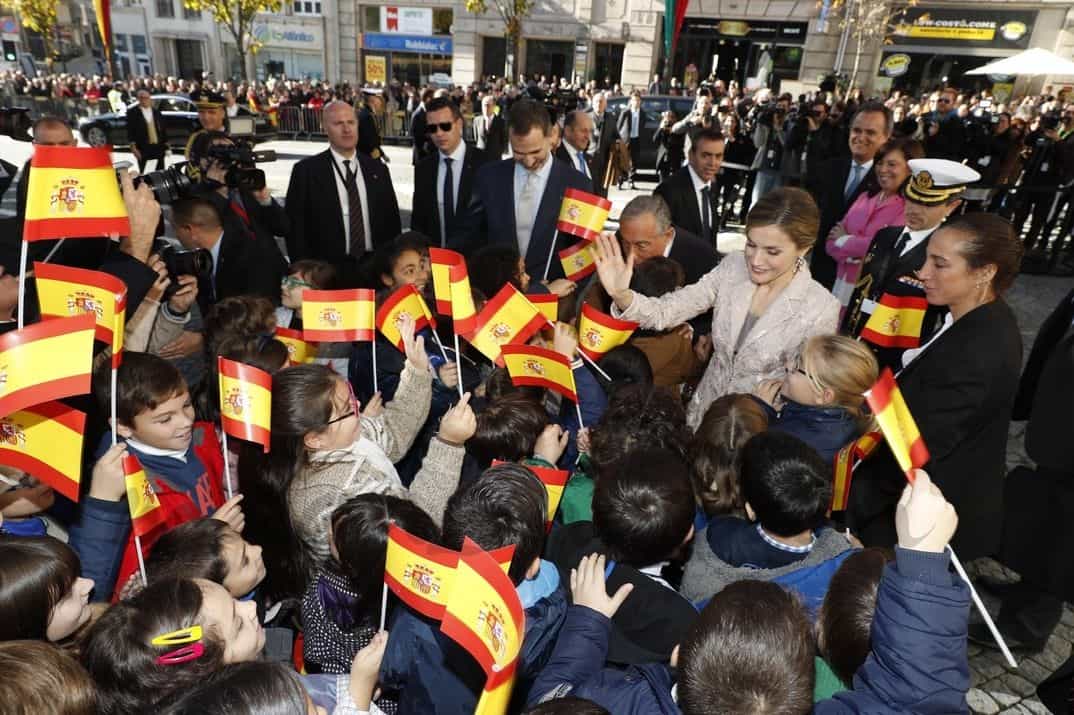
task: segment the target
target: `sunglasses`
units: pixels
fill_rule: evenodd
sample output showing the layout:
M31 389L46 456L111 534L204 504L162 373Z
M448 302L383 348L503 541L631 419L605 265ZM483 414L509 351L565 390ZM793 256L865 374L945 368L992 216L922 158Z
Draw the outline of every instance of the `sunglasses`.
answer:
M325 423L325 427L327 427L359 414L359 404L354 394L353 389L349 381L346 381L349 397L351 407L350 411L334 418Z
M439 123L428 124L425 129L425 133L430 135L435 134L439 130L446 133L450 132L454 126L454 122L441 122Z

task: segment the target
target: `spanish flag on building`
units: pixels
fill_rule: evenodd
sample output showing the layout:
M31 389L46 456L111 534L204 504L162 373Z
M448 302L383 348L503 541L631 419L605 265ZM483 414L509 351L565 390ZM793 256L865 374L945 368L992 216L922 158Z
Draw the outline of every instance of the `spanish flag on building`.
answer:
M442 618L455 576L459 553L428 542L413 535L394 524L389 525L384 577L386 585L407 605L427 617L438 619Z
M289 364L293 366L312 362L316 355L316 348L304 340L302 331L277 327L274 337L287 347L289 359Z
M408 284L395 291L382 305L376 314L376 324L381 333L394 345L401 351L404 351L403 339L399 328L399 322L405 316L409 316L414 320L416 333L427 326L435 326L435 322L429 309L420 293L414 285Z
M870 431L865 434L855 441L845 446L836 454L834 468L833 499L829 512L844 511L847 506L848 502L853 470L857 463L869 456L883 438L879 432Z
M141 464L135 455L128 453L123 460L127 496L133 531L136 536L142 536L150 532L156 527L165 523L166 517L158 497L153 489Z
M303 339L312 342L337 342L370 341L375 338L375 292L369 289L325 290L307 290L302 292Z
M541 313L552 324L556 323L558 319L558 314L559 296L551 293L546 294L527 294L527 298Z
M596 195L574 189L565 189L557 224L557 230L578 236L588 241L593 241L600 235L612 207L611 201Z
M451 267L450 274L451 311L454 332L458 335L464 335L470 332L476 327L477 319L477 313L474 303L466 265L464 263Z
M865 395L866 399L897 462L912 482L912 470L921 467L928 462L930 457L927 448L890 369L885 367L877 382Z
M476 712L501 715L506 709L525 632L525 615L517 592L509 577L500 570L491 555L466 538L459 559L454 586L445 609L440 631L456 641L475 658L486 674L486 684Z
M431 273L433 284L437 312L443 315L452 315L451 306L451 269L455 266L461 265L465 269L465 259L459 252L430 246L429 251Z
M926 298L919 296L896 296L886 293L880 299L875 309L859 336L868 343L884 348L905 348L910 349L919 347L922 327L928 303Z
M107 273L50 263L34 262L34 268L40 311L43 319L66 317L85 313L92 314L96 321L95 339L111 344L112 352L112 365L117 368L121 362L124 332L127 288L123 281Z
M592 242L583 241L571 247L558 252L559 259L567 279L577 282L591 274L596 270L596 264L592 249Z
M540 347L521 344L508 344L501 347L503 360L514 385L519 386L534 386L552 390L575 402L578 398L573 373L568 359L560 353Z
M492 361L502 365L501 350L503 345L515 343L524 343L547 323L545 316L520 292L510 284L506 284L495 297L486 304L476 318L476 327L466 338L471 344Z
M219 356L218 363L221 422L222 428L228 435L262 445L265 453L269 452L271 431L271 401L272 379L270 374L257 368Z
M618 319L606 314L585 303L582 308L581 317L579 323L579 348L586 356L595 361L599 361L606 353L614 348L626 343L639 325L635 322Z
M85 394L90 392L93 348L96 320L94 315L84 314L76 316L45 321L0 336L0 417L30 406L75 395Z
M31 162L23 236L25 242L60 238L105 237L113 234L125 236L130 234L129 221L111 160L111 147L77 147L36 145Z
M60 402L54 401L36 405L0 418L0 463L23 471L38 479L73 501L79 501L82 450L86 415Z

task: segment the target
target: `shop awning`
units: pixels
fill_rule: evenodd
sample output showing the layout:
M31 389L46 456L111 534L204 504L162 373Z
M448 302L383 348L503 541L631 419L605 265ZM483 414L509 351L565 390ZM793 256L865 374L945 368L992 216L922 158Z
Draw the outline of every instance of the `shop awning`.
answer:
M1021 76L1044 75L1074 76L1074 61L1063 58L1050 51L1039 48L1032 48L1013 56L994 61L964 73L968 75L1006 75Z

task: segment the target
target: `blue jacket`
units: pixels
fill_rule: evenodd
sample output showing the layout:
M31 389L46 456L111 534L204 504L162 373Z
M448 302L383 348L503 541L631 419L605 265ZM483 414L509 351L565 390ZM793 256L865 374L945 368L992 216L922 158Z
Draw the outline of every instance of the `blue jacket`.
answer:
M873 650L854 678L853 689L815 704L813 712L818 715L865 714L944 714L968 712L965 697L970 685L966 637L970 599L968 586L948 570L949 555L896 549L896 562L887 566L879 590L872 631ZM672 677L665 666L632 667L624 671L603 668L612 622L597 611L572 605L549 664L531 688L530 703L571 695L589 699L619 715L680 714L670 695Z
M593 427L599 420L607 408L607 396L600 384L587 366L583 364L572 369L581 412L584 422L582 426ZM559 462L558 468L572 470L578 458L577 437L579 429L578 411L569 399L562 402L558 424L571 435L567 447Z
M399 715L471 715L476 707L478 696L485 682L485 675L475 660L455 642L439 631L439 622L423 617L405 606L400 606L393 611L388 642L380 671L380 683L385 689L398 691ZM560 585L552 593L525 610L525 635L519 659L519 676L515 686L515 698L524 698L537 674L542 670L552 651L568 610L566 590Z
M771 406L755 397L754 399L764 408L769 420L769 429L781 431L793 435L815 449L826 462L833 464L836 455L840 449L861 435L862 431L858 422L845 408L804 405L784 398L785 403L780 412L776 412Z

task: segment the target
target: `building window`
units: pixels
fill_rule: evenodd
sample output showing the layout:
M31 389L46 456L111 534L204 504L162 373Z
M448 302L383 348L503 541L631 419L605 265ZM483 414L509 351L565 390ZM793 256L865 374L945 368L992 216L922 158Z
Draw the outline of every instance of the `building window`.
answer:
M293 12L297 15L322 15L322 3L318 0L295 0L293 4Z
M145 36L141 35L130 35L131 39L132 51L137 54L147 54L147 45Z
M114 32L113 37L116 50L120 52L126 52L128 49L127 39L127 35L123 34L115 33Z
M201 10L188 8L184 3L183 5L183 18L190 20L199 20L201 17Z
M158 17L169 18L175 18L174 0L156 0L156 14Z

